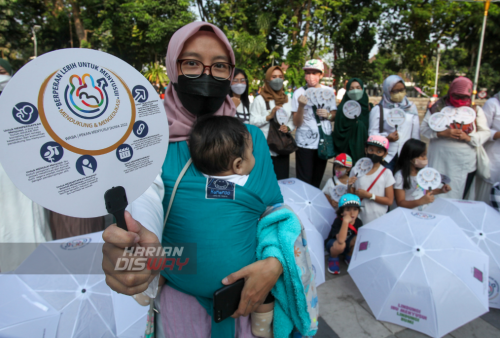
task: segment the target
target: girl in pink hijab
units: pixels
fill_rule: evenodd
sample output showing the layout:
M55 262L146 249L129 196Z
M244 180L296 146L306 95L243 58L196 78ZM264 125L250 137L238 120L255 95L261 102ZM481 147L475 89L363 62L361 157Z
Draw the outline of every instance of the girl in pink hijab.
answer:
M235 60L234 53L226 36L218 27L204 22L194 22L181 28L175 33L170 41L166 57L166 67L170 82L165 93L164 105L167 113L169 124L169 142L176 142L186 140L197 116L207 113L213 113L208 106L215 110L215 115L235 116L236 110L234 104L228 95L233 74L231 73L229 78L222 81L205 74L196 79L187 78L182 74L179 59L197 59L191 55L181 55L185 42L200 30L215 34L227 50L228 60L219 59L213 61L222 61L221 63L230 63L234 69ZM195 85L200 85L196 89Z

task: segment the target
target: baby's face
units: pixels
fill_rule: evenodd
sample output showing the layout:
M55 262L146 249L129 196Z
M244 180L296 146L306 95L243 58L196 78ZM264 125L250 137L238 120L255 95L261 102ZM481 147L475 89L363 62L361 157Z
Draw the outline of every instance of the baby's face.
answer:
M244 157L241 168L242 170L242 175L249 175L250 173L253 169L255 165L255 158L253 154L253 144L251 135L248 135L248 137L246 140L246 145Z

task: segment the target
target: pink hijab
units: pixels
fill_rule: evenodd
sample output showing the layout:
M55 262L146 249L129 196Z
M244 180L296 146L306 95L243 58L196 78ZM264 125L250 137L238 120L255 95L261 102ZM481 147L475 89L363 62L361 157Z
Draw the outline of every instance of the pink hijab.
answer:
M229 53L231 59L231 63L235 64L235 57L231 46L225 34L218 28L214 25L204 22L193 22L183 27L176 31L170 40L166 57L166 64L167 72L170 82L165 93L164 104L168 119L169 125L169 142L177 142L186 140L197 117L184 108L173 87L173 83L177 83L178 78L177 67L177 60L184 46L184 43L204 26L208 26L212 28L217 37L224 43ZM234 116L236 112L234 104L228 94L221 107L214 115Z

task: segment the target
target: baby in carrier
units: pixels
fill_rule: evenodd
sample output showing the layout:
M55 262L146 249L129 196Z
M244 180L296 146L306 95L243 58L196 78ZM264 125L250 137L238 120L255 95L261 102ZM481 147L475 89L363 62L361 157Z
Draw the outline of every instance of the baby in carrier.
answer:
M253 144L251 135L243 123L236 118L225 116L213 116L209 115L198 119L191 132L189 142L190 154L194 165L207 179L208 186L221 187L230 184L245 185L255 164L255 159L253 155ZM252 314L252 332L255 337L272 337L272 325L274 306L274 298L270 292L265 301ZM149 305L149 298L143 294L134 295L137 302L144 306ZM158 292L166 280L164 276L160 276Z
M209 115L198 119L191 132L189 140L190 153L194 166L209 180L208 187L225 185L229 182L243 187L248 179L251 172L255 165L255 159L253 155L253 144L251 135L243 123L235 117ZM264 303L259 306L252 314L252 333L259 337L272 337L272 324L274 304L274 298L270 292Z

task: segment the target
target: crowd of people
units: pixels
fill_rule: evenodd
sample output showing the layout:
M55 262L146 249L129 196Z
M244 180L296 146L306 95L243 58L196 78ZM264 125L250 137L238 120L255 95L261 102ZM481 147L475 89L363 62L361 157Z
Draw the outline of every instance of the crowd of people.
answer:
M407 98L405 82L399 75L392 75L384 80L382 101L372 106L361 78L350 78L337 93L338 106L325 109L309 105L304 92L309 88L320 88L324 70L323 60L311 59L303 65L305 85L290 93L284 86L284 70L278 66L268 68L260 95L249 94L248 78L244 71L235 67L235 57L229 41L219 27L203 22L194 22L183 27L172 36L166 56L166 67L171 82L165 90L164 101L169 123L169 149L161 172L146 193L130 205L125 216L129 232L114 226L107 227L103 235L106 244L103 267L108 285L117 292L134 295L145 291L155 276L153 271L115 271L116 260L125 246L146 245L157 243L197 243L198 271L196 276L162 273L160 300L162 328L167 336L178 337L234 336L236 330L241 337L268 337L254 325L272 320L273 302L270 291L283 273L282 262L273 257L255 260L257 221L267 208L283 201L277 181L290 177L290 154L295 153L296 178L322 190L338 215L324 244L329 256L328 271L334 275L340 272L339 260L342 255L349 264L358 229L398 207L422 210L438 195L448 198L480 200L495 206L490 197L500 179L500 93L489 99L483 107L472 105L472 81L460 76L450 84L448 93L432 105L421 122L416 106ZM21 220L7 217L0 221L0 242L15 242L32 235L32 241L39 242L101 230L105 227L102 218L85 222L52 214L52 233L48 227L49 216L14 187L4 172L0 170L0 210L2 215L27 216L22 229L14 226ZM214 325L209 299L218 287L231 284L242 278L246 279L240 304L230 324ZM477 118L471 123L436 132L429 125L429 117L447 107L473 107ZM416 178L419 170L428 166L451 178L449 182L430 192L417 185ZM203 192L209 179L220 179L233 183L233 200L207 199ZM372 161L373 167L362 177L349 177L356 162L365 157ZM404 122L395 127L387 122L388 112L395 108L404 110ZM317 151L323 137L331 137L334 153L326 158ZM362 109L357 119L348 118L344 112L347 101L356 101ZM13 71L5 60L0 59L0 85ZM346 194L336 201L331 194L333 186L346 185ZM321 187L329 159L334 166L325 186ZM277 114L287 122L277 124ZM18 210L31 210L29 214Z

